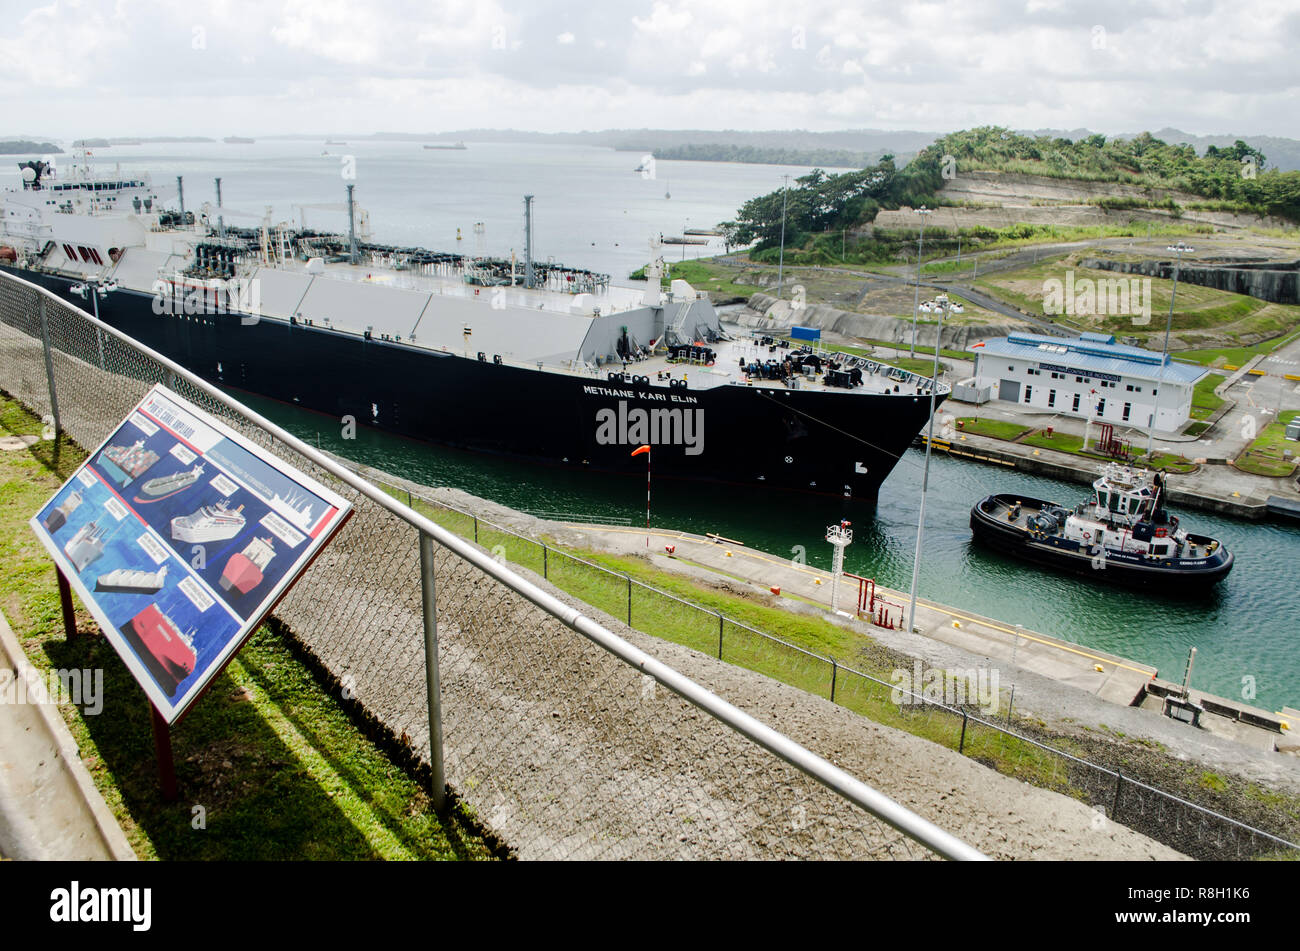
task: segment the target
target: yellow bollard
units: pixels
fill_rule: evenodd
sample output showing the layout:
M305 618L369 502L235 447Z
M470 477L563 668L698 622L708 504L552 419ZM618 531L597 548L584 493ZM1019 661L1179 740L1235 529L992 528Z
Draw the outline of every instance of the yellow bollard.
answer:
M1094 670L1097 672L1104 672L1103 666L1099 664L1094 665Z

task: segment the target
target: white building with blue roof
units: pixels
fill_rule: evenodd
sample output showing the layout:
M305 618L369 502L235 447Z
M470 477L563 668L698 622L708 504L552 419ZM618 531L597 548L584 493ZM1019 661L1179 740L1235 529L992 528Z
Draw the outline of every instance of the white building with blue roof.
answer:
M995 338L976 345L975 387L988 387L997 399L1064 415L1144 429L1152 427L1159 432L1175 432L1189 419L1194 386L1209 370L1170 359L1167 355L1117 343L1113 336L1086 332L1075 338L1061 338L1025 333L1013 333L1004 338Z

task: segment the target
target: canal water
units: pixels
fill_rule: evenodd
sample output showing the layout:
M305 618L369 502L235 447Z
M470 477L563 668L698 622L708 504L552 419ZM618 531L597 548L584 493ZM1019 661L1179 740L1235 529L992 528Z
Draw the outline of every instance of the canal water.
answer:
M1013 492L1072 505L1086 497L1087 487L938 455L932 457L919 596L1156 666L1163 678L1181 682L1190 646L1199 649L1191 683L1197 688L1272 710L1300 705L1300 635L1296 623L1296 566L1300 561L1300 528L1232 520L1197 511L1175 510L1192 531L1220 538L1237 557L1232 573L1219 586L1188 598L1140 594L1086 579L1038 569L974 545L969 528L969 508L977 499L994 492ZM853 522L854 542L846 551L845 569L906 593L911 584L924 454L910 449L884 484L877 504L659 479L653 485L653 525L699 533L714 532L770 553L829 569L832 549L824 540L825 526L846 517ZM239 397L305 440L350 459L429 485L453 487L534 515L563 520L644 524L645 482L641 476L615 476L534 465L438 447L362 428L347 441L333 418L241 393Z

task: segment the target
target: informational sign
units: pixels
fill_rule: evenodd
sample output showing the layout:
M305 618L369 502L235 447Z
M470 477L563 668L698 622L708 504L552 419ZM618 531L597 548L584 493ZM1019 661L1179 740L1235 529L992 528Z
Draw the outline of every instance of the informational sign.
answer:
M29 523L167 723L173 723L202 692L352 512L350 503L161 385L155 387Z

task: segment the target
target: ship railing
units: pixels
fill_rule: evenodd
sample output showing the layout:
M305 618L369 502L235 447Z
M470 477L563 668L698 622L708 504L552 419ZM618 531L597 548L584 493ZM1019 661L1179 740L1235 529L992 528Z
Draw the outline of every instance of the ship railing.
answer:
M564 590L582 590L584 599L624 623L788 683L873 719L913 732L983 762L991 759L1031 784L1078 798L1096 810L1097 829L1109 821L1126 825L1195 858L1240 860L1264 856L1300 858L1300 844L1151 785L1118 764L1104 765L1060 748L1050 733L1031 718L1014 718L1014 690L1001 689L995 703L948 703L801 646L585 557L552 542L503 525L426 488L361 466L356 472L485 549L508 556L512 564L532 571ZM585 524L608 524L609 520L592 513L571 513L563 520ZM549 513L536 512L537 518L555 518Z
M154 383L161 383L353 502L353 516L277 606L271 627L298 641L323 677L346 684L351 699L396 747L419 760L437 809L459 799L521 857L572 858L938 857L967 860L985 858L975 848L710 691L656 656L665 645L632 632L616 634L541 580L531 580L507 564L504 556L465 539L177 364L34 284L0 272L0 387L47 422L55 452L98 447ZM678 664L700 665L705 659L669 651Z

